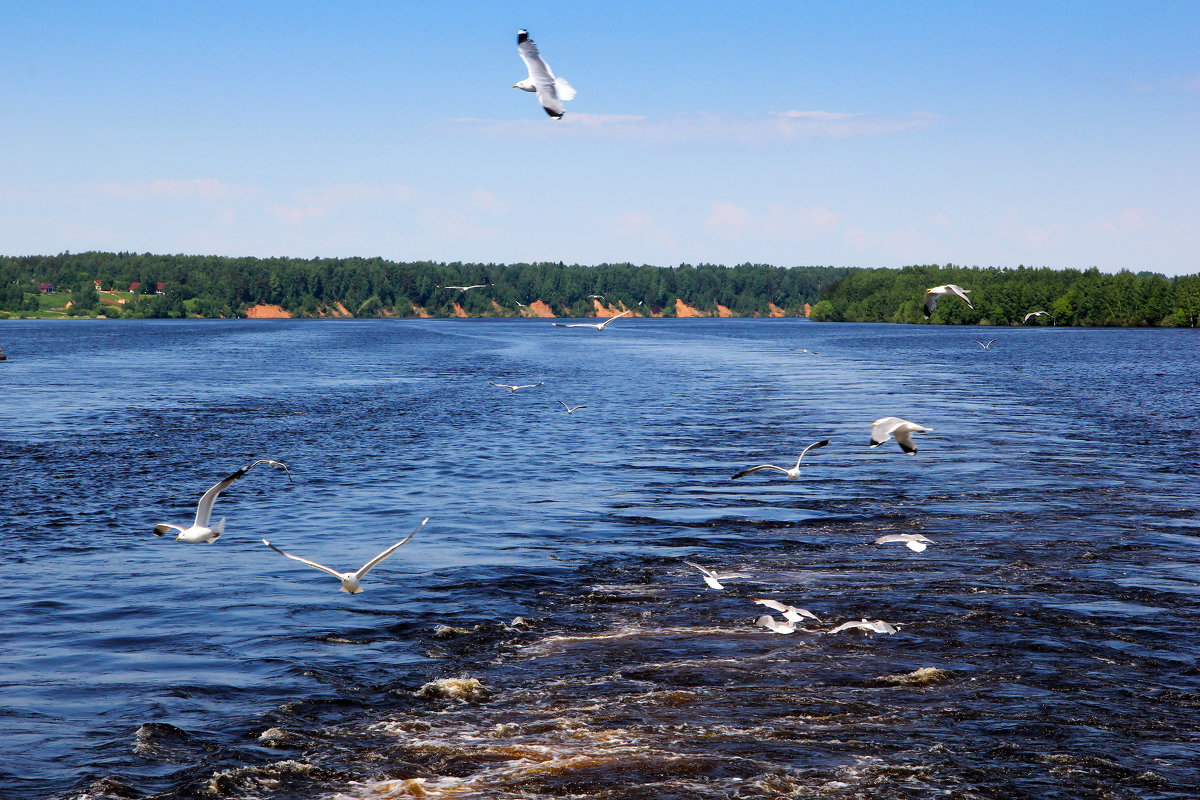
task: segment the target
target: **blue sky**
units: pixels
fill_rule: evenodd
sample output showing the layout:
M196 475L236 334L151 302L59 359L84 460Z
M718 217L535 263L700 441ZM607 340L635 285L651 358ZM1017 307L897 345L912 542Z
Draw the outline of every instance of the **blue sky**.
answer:
M4 116L0 131L0 252L10 255L90 250L298 257L377 256L398 260L529 261L884 266L924 263L1149 270L1179 275L1200 270L1200 2L921 3L443 2L48 2L0 6L0 67ZM561 122L544 115L534 96L510 87L526 75L514 42L520 27L528 28L547 61L579 91Z

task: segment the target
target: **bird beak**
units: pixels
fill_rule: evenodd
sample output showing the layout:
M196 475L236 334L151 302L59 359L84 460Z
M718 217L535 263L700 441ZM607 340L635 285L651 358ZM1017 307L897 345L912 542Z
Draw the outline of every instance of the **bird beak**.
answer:
M519 85L515 84L511 87L514 88L519 88Z

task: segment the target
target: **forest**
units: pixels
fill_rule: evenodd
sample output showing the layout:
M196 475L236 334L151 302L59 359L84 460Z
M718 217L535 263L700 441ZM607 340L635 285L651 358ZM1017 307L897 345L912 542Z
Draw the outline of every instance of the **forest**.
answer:
M821 301L813 306L810 317L816 321L833 321L915 323L925 321L922 307L925 289L951 283L968 290L973 308L955 297L942 297L930 319L933 323L1000 326L1022 324L1026 314L1036 311L1048 312L1023 324L1042 325L1135 327L1142 326L1195 327L1200 316L1200 274L1170 278L1155 273L1122 271L1111 275L1095 269L1084 270L1017 267L1013 269L946 266L911 266L898 269L863 269L847 274L826 287Z
M1028 321L1029 325L1195 327L1200 320L1200 274L1170 278L1152 272L1103 273L1096 269L996 268L927 265L892 268L779 267L747 263L731 267L709 264L663 267L628 264L572 265L550 262L526 264L399 262L376 258L308 259L86 252L43 256L0 256L0 318L31 316L95 316L144 318L237 317L262 304L277 305L295 317L524 316L532 313L527 307L540 300L554 316L595 317L594 294L606 308L667 317L690 313L740 316L803 315L808 304L814 321L920 323L925 289L950 282L968 290L974 309L955 297L942 298L929 322L937 324L1016 325L1031 311L1047 312ZM447 287L484 284L467 292Z
M638 309L638 314L675 316L678 301L704 314L718 315L721 306L734 316L782 314L803 316L806 305L818 302L823 286L851 272L848 268L803 267L787 268L750 264L727 267L706 264L665 267L608 264L585 266L556 263L508 264L396 262L378 258L316 259L258 258L89 252L0 258L0 312L9 316L34 315L46 306L40 296L48 289L58 296L70 292L70 314L82 316L135 317L237 317L258 304L278 305L296 317L517 316L528 313L519 304L545 303L555 316L595 316L595 305L589 295L602 295L606 307ZM481 289L462 292L444 287L487 284Z

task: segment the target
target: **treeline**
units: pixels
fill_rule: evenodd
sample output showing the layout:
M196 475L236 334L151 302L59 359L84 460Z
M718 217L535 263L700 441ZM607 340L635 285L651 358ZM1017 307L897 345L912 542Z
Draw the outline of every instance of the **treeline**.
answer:
M925 321L922 308L925 289L944 284L956 284L969 291L972 307L954 297L941 298L930 322L973 325L1019 325L1028 312L1043 310L1048 315L1031 318L1028 324L1082 326L1176 326L1195 327L1200 319L1200 274L1171 278L1149 272L1108 274L1095 270L1032 268L1003 269L947 266L912 266L899 269L867 269L855 271L832 283L810 313L813 320L832 321L913 323Z
M48 256L0 257L0 311L17 313L38 308L39 284L51 284L57 292L70 291L74 313L143 317L236 317L255 304L277 304L295 316L343 315L342 309L357 317L430 315L455 316L459 307L470 316L518 316L518 303L545 302L558 316L594 316L592 294L604 295L605 305L647 309L643 312L673 316L677 299L698 310L715 315L719 304L738 316L769 315L773 306L791 315L803 314L804 306L819 301L823 286L852 272L849 268L804 267L782 268L758 264L663 267L608 264L585 266L556 263L510 264L396 262L378 258L318 259L258 258L89 252ZM104 289L126 290L137 282L136 294L120 307L101 303L94 281ZM462 292L438 287L489 283L484 289Z

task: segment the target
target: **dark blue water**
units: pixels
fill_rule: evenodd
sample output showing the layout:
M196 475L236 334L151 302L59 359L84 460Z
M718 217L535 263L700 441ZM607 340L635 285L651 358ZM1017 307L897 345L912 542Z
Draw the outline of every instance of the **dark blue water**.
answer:
M0 797L264 797L647 798L1189 798L1200 796L1200 404L1195 331L1019 329L823 324L792 320L619 320L602 334L536 320L4 322L0 332L0 492ZM155 522L189 523L201 492L254 458L283 459L296 479L259 467L220 496L214 518L227 517L226 534L214 544L184 544L150 534ZM271 552L261 541L349 570L409 533L427 515L430 524L347 596L332 578ZM871 421L894 414L927 426L916 455L867 446ZM810 608L824 623L788 636L754 627L763 596ZM730 482L730 475L759 462L791 466L803 445L828 437L832 444L806 456L799 482L763 472ZM901 624L897 635L824 634L837 623L866 617ZM682 558L752 575L710 592ZM924 553L872 543L878 535L920 532L934 541ZM545 384L510 394L486 381ZM557 400L588 407L568 416Z

